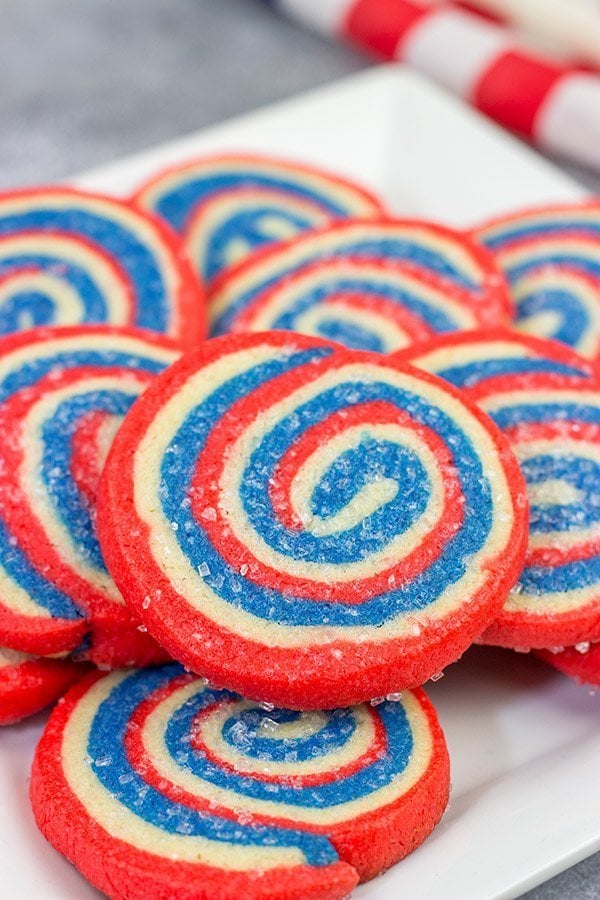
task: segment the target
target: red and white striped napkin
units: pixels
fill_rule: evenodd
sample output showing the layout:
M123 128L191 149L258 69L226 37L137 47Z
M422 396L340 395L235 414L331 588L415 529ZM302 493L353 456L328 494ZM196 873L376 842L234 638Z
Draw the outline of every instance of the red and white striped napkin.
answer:
M475 9L475 2L428 2L424 0L268 0L271 6L322 32L351 42L382 58L401 61L414 67L459 95L498 122L548 151L600 170L600 76L597 72L544 55L531 49L505 24Z

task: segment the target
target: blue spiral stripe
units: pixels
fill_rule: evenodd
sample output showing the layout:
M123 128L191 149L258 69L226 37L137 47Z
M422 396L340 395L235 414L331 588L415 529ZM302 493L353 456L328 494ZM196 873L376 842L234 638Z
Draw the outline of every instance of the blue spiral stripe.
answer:
M187 177L183 176L182 181L160 196L153 204L154 209L178 231L183 231L189 219L199 204L219 193L239 188L261 187L280 190L286 194L317 203L326 211L337 217L342 217L348 213L346 205L336 201L332 193L321 192L311 188L305 183L296 179L273 174L261 173L249 168L236 172L226 172ZM281 209L277 208L277 212L281 215Z
M304 255L300 264L276 265L273 272L256 282L247 291L240 290L237 296L218 317L213 320L212 327L213 336L228 332L234 319L258 296L299 269L321 258L335 259L358 255L378 259L407 261L423 269L432 271L464 289L476 291L480 286L453 264L448 256L409 238L353 238L349 236L339 244L328 247L326 251L318 248Z
M538 404L507 405L501 408L489 410L488 414L496 423L503 430L528 422L535 423L544 423L556 421L591 424L600 425L600 407L576 404L568 402L542 402Z
M550 267L570 266L586 272L596 277L600 277L600 263L588 257L575 254L571 251L560 252L556 251L534 255L531 259L507 268L506 272L511 283L515 283L528 275L533 271L538 271L541 265Z
M502 250L506 244L523 237L535 237L556 235L560 237L573 233L584 232L600 238L600 223L595 223L591 218L578 219L571 213L568 219L563 218L553 222L536 220L531 223L512 223L496 234L490 234L482 233L481 238L488 248L495 250Z
M88 392L74 396L60 404L51 419L46 421L42 430L43 452L41 476L47 491L54 503L56 511L80 550L82 558L101 570L106 571L98 540L91 510L79 491L70 474L71 440L83 416L91 411L100 411L120 416L124 416L136 398L129 394L104 390Z
M521 464L521 468L528 484L533 485L544 483L551 471L553 479L558 479L570 485L579 492L577 502L569 504L540 506L532 505L530 509L530 530L534 533L550 533L557 531L580 530L600 523L599 487L600 483L600 466L596 461L571 455L558 459L554 456L540 455L524 460Z
M191 754L189 768L198 776L218 786L252 798L268 801L273 800L294 806L324 809L364 797L385 786L404 771L413 748L412 736L402 704L386 702L377 707L377 712L384 724L388 742L388 751L379 759L349 776L321 784L317 788L277 783L275 794L272 785L243 774L228 772L198 754ZM353 717L351 708L325 713L328 719L327 727L311 737L301 748L303 759L317 758L342 747L350 735ZM180 752L192 730L195 716L204 708L225 694L208 691L182 707L170 721L166 733L166 742L172 756ZM259 760L271 758L273 752L269 746L277 745L275 741L253 741L250 747L245 743L243 753ZM246 712L246 720L253 718L257 723L262 717L259 710ZM279 748L282 756L296 747L292 745ZM301 715L283 711L287 717Z
M517 302L516 323L522 323L537 315L545 313L553 313L557 318L557 324L552 333L549 337L562 342L572 347L578 347L592 323L586 307L575 294L559 288L554 288L548 284L541 289L526 295Z
M246 824L242 827L238 822L197 811L167 798L145 781L132 765L125 751L125 741L131 717L137 708L149 695L183 673L183 669L177 665L135 672L114 688L109 697L100 704L89 734L88 749L94 773L103 786L137 816L171 834L198 835L217 841L261 847L278 846L300 848L308 863L314 866L324 866L337 861L338 856L327 837L298 830L255 824ZM237 697L224 691L208 690L198 698L202 703ZM189 730L186 739L174 751L189 752ZM111 758L110 765L97 764L106 759L107 751ZM184 706L181 712L187 721L188 707Z
M28 556L11 540L12 536L0 518L0 564L14 581L24 589L30 597L34 598L37 605L50 613L52 617L70 620L75 620L83 616L83 612L69 596L57 588L32 566Z
M471 388L492 378L517 375L533 375L541 373L555 374L569 376L585 376L589 374L587 370L566 364L556 362L550 359L534 358L505 357L501 359L478 360L464 365L459 364L436 370L436 374L459 388Z
M165 364L161 361L116 350L85 350L60 351L34 358L8 373L0 385L0 403L4 403L12 394L21 389L32 386L50 373L80 367L98 368L101 372L109 368L123 369L157 374L165 368Z
M400 612L423 609L435 601L447 586L455 583L466 573L466 558L477 552L485 543L492 526L492 493L476 449L457 423L418 396L381 382L344 384L294 411L293 417L278 424L254 452L243 480L244 505L254 527L271 543L296 558L332 559L336 544L301 533L283 532L264 504L275 465L289 445L311 425L326 418L337 410L373 400L383 400L410 411L413 419L441 434L453 453L465 502L463 527L447 543L439 557L409 583L351 607L341 603L314 602L244 580L220 555L183 501L188 496L197 458L209 435L214 422L218 422L235 401L282 373L302 364L315 355L314 350L257 366L216 389L204 403L193 409L171 441L162 464L160 495L165 518L177 525L176 536L182 551L196 568L206 563L211 571L204 581L224 600L259 617L272 618L283 624L321 624L326 616L331 625L379 625ZM402 509L400 501L388 504L373 517L388 539L410 523L410 516ZM352 535L354 556L339 549L339 559L359 558L381 545L376 535L364 551L356 533ZM357 474L363 457L361 453L351 458L350 478L363 477ZM422 485L415 485L415 503L422 503ZM401 460L396 475L408 461L404 456ZM177 454L177 467L171 466L172 454ZM386 449L379 444L377 452ZM344 532L342 542L349 536Z

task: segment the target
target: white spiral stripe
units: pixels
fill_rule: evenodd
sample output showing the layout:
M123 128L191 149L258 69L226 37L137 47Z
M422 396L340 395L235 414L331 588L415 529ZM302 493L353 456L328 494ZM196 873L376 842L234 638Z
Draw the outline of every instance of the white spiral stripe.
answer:
M111 600L120 604L124 602L110 575L86 561L81 549L60 517L41 477L44 449L42 431L47 421L54 415L62 403L83 393L103 390L129 394L133 400L142 392L145 382L131 374L106 377L99 376L83 382L79 381L51 394L45 394L31 408L21 426L23 457L19 475L19 481L28 498L30 506L56 552L70 568L100 591L107 594Z
M290 647L320 645L324 639L379 642L410 634L416 620L430 621L437 616L446 616L464 604L465 580L447 587L435 602L422 612L400 613L386 622L386 629L369 626L297 626L293 629L255 616L224 601L197 572L182 552L177 540L156 499L160 496L161 466L167 447L192 408L203 403L219 385L269 359L282 358L286 350L261 344L251 349L232 353L206 366L188 378L153 419L139 443L135 456L133 478L135 507L138 515L148 528L150 551L158 567L167 574L174 591L185 597L191 606L226 630L233 630L241 636L271 646ZM455 422L460 422L464 431L479 450L481 459L494 461L484 469L493 493L492 527L486 543L469 561L469 590L474 593L487 581L490 554L506 549L514 521L510 487L492 437L479 421L466 412L464 405L446 391L428 384L427 391L431 403L448 415ZM415 390L414 376L377 366L377 377L406 390ZM421 392L426 386L419 380L417 387Z
M170 833L144 820L133 813L102 785L88 762L88 739L99 705L108 698L112 690L130 675L126 672L117 672L95 683L73 710L65 726L62 742L62 765L69 788L86 809L93 808L95 820L112 836L137 848L168 859L178 859L197 864L199 859L210 860L210 864L231 871L239 871L279 866L300 865L305 862L303 853L294 847L261 847L258 859L256 847L210 840L203 837Z
M335 806L320 808L289 805L276 800L268 801L249 797L224 788L218 787L194 774L186 767L177 763L171 756L164 739L167 724L185 699L196 694L199 688L195 682L170 696L154 710L147 720L143 733L144 746L159 769L164 778L191 794L204 797L229 809L243 809L256 814L290 819L299 823L320 826L328 826L351 820L361 815L380 808L402 796L422 777L428 766L434 749L428 720L422 708L410 692L403 693L402 701L413 736L414 749L408 764L398 777L382 787L360 798L350 801L346 800ZM338 762L342 764L343 752L327 756L327 770L334 770ZM359 719L358 726L363 727L363 721Z
M416 224L406 226L387 223L383 226L356 223L341 229L334 229L330 232L303 239L277 253L277 271L280 275L285 270L298 268L305 262L314 260L317 255L324 258L359 241L388 240L406 241L412 244L421 244L443 255L456 269L464 273L476 284L481 281L481 271L473 258L455 239L451 239ZM258 260L245 271L241 271L219 286L219 290L211 299L209 314L213 320L218 319L224 311L242 295L274 277L272 258L268 255L264 261Z
M537 359L542 358L534 350L520 342L498 341L485 338L479 342L465 342L435 349L420 356L410 357L410 363L428 372L435 374L451 368L474 365L496 360L513 359Z
M57 234L47 235L37 231L34 235L21 234L0 238L0 261L16 255L43 255L60 258L60 263L75 266L83 270L93 281L101 295L107 308L107 321L115 325L128 325L127 313L132 305L128 289L118 277L114 267L94 248L67 234ZM56 273L53 294L59 301L56 324L79 324L84 318L82 302L75 290ZM69 294L75 294L79 310L73 305ZM43 273L49 279L53 276L50 270ZM0 215L5 208L3 201L0 205ZM14 283L14 275L9 283Z
M581 612L588 605L598 601L598 585L595 584L584 588L570 589L566 592L543 592L543 594L528 593L524 591L519 594L510 593L504 608L504 613L525 612L529 616L539 616L543 618L553 615L567 614L573 611Z

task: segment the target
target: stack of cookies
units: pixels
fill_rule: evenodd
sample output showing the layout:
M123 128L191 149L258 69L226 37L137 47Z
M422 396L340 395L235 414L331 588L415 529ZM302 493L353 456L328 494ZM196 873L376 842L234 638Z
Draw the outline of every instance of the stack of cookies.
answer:
M600 684L600 282L600 204L524 212L464 234L432 222L392 218L378 199L356 184L310 167L268 158L230 155L197 160L160 174L126 202L63 188L22 191L0 199L0 724L13 723L57 700L33 760L31 799L37 823L48 840L106 895L127 900L226 898L340 898L405 857L429 835L446 808L450 784L448 751L435 711L421 688L477 642L530 651L576 679Z

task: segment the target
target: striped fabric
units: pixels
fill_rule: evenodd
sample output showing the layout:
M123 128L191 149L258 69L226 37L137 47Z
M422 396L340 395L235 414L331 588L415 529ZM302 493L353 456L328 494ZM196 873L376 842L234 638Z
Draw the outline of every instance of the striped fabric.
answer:
M477 11L468 3L429 3L424 0L268 0L271 6L327 35L336 36L359 46L380 58L401 61L414 67L459 95L496 121L545 150L600 170L600 75L541 55L520 44L513 31L498 21Z

